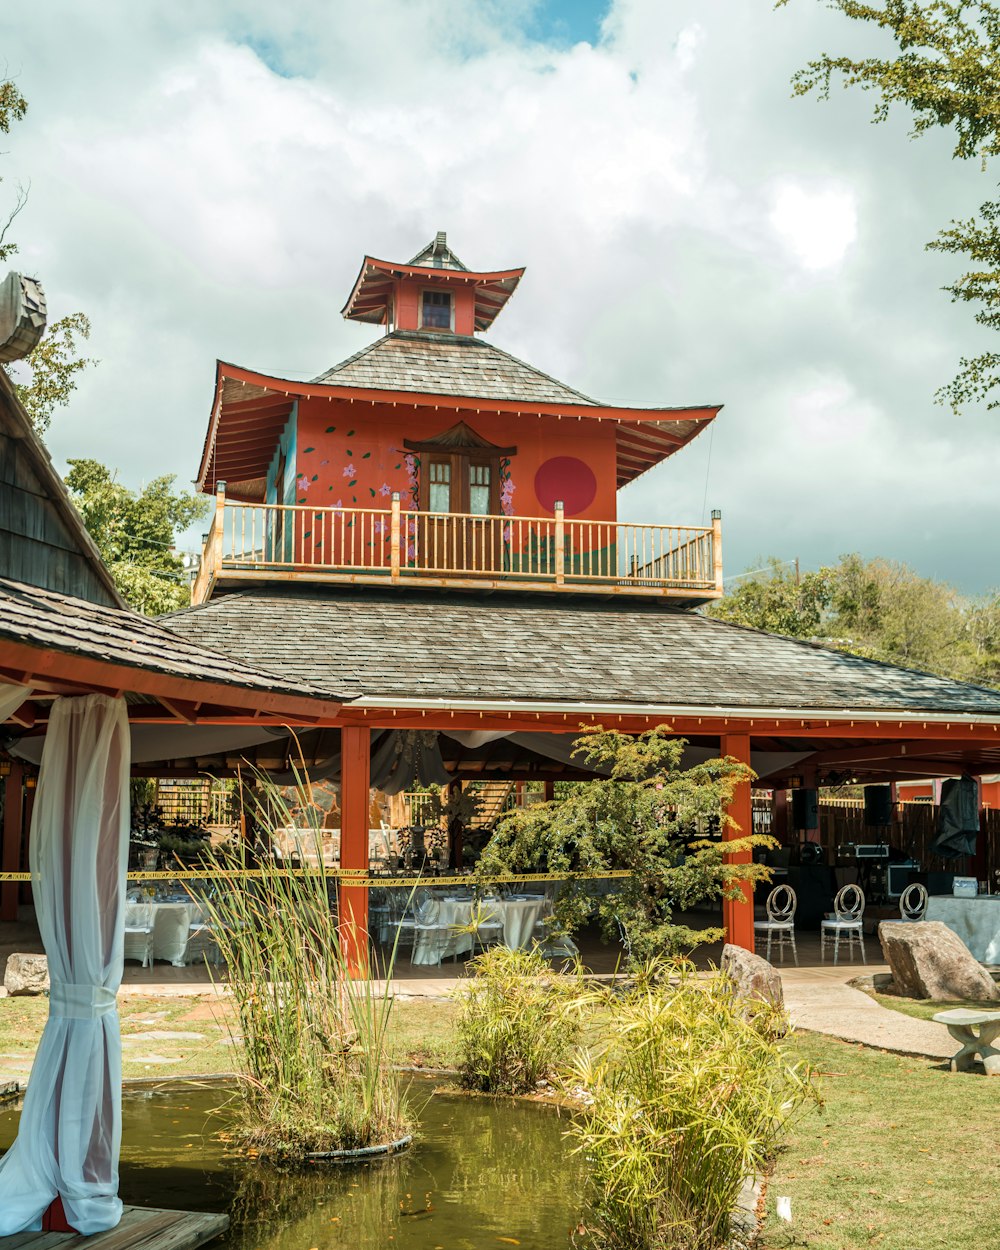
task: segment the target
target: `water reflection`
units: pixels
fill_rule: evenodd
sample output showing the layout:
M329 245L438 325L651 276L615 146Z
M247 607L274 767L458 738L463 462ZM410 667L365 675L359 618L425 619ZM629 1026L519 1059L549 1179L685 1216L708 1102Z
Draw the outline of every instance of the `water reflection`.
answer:
M126 1203L197 1210L229 1210L233 1223L226 1243L235 1250L380 1250L389 1245L395 1250L478 1250L517 1242L526 1250L551 1250L568 1244L568 1230L579 1217L580 1163L568 1155L561 1120L550 1109L523 1104L430 1094L430 1084L418 1081L413 1086L413 1102L420 1110L419 1144L401 1155L348 1168L322 1165L288 1175L242 1161L227 1146L227 1092L219 1089L193 1089L126 1097L121 1176L121 1194ZM16 1131L16 1113L0 1113L0 1146L6 1148Z

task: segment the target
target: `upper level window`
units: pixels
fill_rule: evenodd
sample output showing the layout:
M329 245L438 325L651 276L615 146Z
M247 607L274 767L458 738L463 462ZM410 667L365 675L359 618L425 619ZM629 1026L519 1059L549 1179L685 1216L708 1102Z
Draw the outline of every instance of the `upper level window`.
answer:
M451 293L439 291L425 290L422 294L422 327L447 330L451 328L452 300Z

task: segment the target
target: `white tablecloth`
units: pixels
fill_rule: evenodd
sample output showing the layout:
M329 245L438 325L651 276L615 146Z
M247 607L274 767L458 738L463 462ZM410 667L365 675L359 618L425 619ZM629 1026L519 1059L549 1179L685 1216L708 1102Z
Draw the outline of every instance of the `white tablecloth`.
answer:
M952 896L930 896L925 916L926 921L939 921L951 929L959 936L979 962L992 965L1000 964L1000 896L983 896L968 898L960 898Z
M508 899L503 901L502 906L504 925L504 944L511 948L530 948L535 925L542 915L546 904L545 896L532 896L524 899Z
M482 923L495 916L503 922L503 943L512 947L530 947L535 924L543 912L547 901L542 895L524 899L481 900L445 898L436 900L438 905L434 925L453 930L446 941L441 937L416 931L412 959L414 965L430 965L439 963L441 958L469 952L473 949L473 933L462 931L470 927L475 916Z

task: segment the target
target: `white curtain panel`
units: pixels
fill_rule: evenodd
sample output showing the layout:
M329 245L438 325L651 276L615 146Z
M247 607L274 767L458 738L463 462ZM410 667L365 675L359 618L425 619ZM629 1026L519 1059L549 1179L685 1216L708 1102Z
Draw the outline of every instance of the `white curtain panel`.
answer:
M39 1229L43 1213L59 1194L69 1223L84 1235L109 1230L120 1222L122 1207L117 1191L121 1125L121 1044L116 998L123 970L123 921L129 830L129 731L125 701L100 695L55 700L48 725L32 819L30 857L36 914L48 960L51 987L49 1015L34 1061L15 1143L0 1161L0 1236Z
M30 696L30 689L24 686L0 682L0 724Z

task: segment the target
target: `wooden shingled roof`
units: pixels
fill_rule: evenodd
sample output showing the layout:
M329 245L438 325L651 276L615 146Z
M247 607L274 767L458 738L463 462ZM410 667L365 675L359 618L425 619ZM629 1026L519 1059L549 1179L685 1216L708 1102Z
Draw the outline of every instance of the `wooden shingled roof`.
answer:
M124 686L128 690L172 702L174 697L231 707L251 707L258 713L277 710L314 717L335 712L335 705L357 693L357 684L346 679L339 695L286 673L273 673L176 632L131 610L106 606L0 577L0 679L43 689L55 681L55 693L67 693L76 681L83 687Z
M223 362L218 362L216 395L198 477L199 488L210 492L218 480L226 481L229 497L254 501L263 499L263 477L296 398L336 398L429 407L450 407L460 413L492 412L551 415L616 423L617 483L619 489L687 444L716 417L722 405L644 408L607 406L479 338L394 330L308 383L273 377Z
M537 596L410 592L402 611L399 595L375 589L326 595L319 590L262 588L227 595L162 619L166 629L247 663L326 690L341 690L349 681L366 698L440 700L529 700L570 707L627 704L702 710L709 716L728 708L764 714L826 713L975 716L1000 722L1000 692L874 661L651 603L579 599L554 604Z

